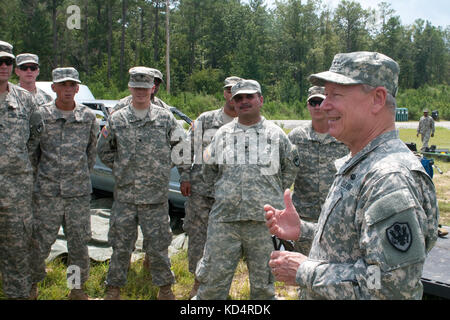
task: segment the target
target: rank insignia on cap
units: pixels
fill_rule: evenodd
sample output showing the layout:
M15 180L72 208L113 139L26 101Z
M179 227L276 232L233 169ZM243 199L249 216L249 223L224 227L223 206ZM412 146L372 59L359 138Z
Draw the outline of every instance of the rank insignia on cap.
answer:
M412 233L410 227L408 223L401 223L397 222L393 224L393 225L386 229L387 238L390 244L396 249L402 252L408 251L413 241L412 237Z
M104 126L101 131L102 134L104 138L107 138L109 134L109 132L107 128L107 126Z

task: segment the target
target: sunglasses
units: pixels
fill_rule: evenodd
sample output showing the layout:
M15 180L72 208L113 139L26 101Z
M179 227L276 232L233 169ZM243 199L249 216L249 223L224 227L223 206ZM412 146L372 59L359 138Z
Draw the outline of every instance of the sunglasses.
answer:
M323 100L312 100L308 101L309 105L313 107L316 107L317 105L320 106Z
M4 65L3 64L4 62L7 66L11 66L13 63L13 59L9 58L7 59L0 59L0 66Z
M36 71L38 68L38 66L34 65L23 65L19 66L19 69L23 71L27 71L25 70L30 69L32 71Z

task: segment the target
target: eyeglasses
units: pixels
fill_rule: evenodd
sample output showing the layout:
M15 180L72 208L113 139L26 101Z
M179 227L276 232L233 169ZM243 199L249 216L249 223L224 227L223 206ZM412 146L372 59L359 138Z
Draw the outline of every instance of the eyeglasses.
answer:
M36 71L38 68L38 66L34 65L23 65L19 66L19 69L23 71L27 71L25 70L30 69L32 71Z
M307 102L311 105L309 106L316 107L317 105L320 106L323 100L311 100Z
M5 59L0 59L0 66L4 65L3 64L4 62L7 66L11 66L13 63L13 59L9 58Z

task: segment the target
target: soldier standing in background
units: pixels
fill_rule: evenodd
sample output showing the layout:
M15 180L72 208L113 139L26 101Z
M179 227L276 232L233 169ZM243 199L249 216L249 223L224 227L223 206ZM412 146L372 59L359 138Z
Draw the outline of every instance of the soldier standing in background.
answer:
M349 146L351 153L338 171L317 223L301 221L292 204L289 190L285 191L286 210L276 210L270 205L265 206L267 223L270 232L285 240L296 240L300 237L314 239L308 256L295 252L278 251L271 254L270 265L277 280L300 286L300 299L421 299L423 291L421 276L426 256L436 242L439 213L434 185L418 159L399 138L395 125L396 96L398 88L399 65L393 60L382 54L374 52L353 52L336 55L329 71L311 75L309 79L315 85L325 85L326 98L321 105L329 120L329 134Z
M231 87L236 83L242 79L238 77L229 77L225 79L223 95L225 99L225 103L222 108L202 113L196 120L193 128L190 129L189 133L191 141L191 160L193 164L190 174L191 189L185 204L185 215L183 228L188 236L188 249L189 271L195 274L196 267L203 254L208 224L208 216L214 202L214 193L213 186L203 180L202 169L202 155L203 151L209 144L216 131L225 124L231 122L237 115L234 109L234 104L231 98ZM195 296L200 282L195 278L194 286L190 294L190 298Z
M43 104L47 103L53 100L51 96L42 90L36 87L36 79L39 75L40 71L39 66L39 59L37 55L29 53L25 53L17 55L16 60L16 65L15 72L19 79L19 85L33 94L37 105L39 106Z
M96 146L99 129L95 114L86 106L76 103L74 98L79 89L79 75L76 69L70 68L57 68L52 71L53 84L51 89L56 93L57 97L53 102L40 106L38 110L45 123L45 129L42 133L39 143L39 147L30 159L37 164L37 172L34 191L35 239L38 243L38 247L33 254L33 291L37 296L37 283L43 280L46 276L45 261L51 250L51 246L55 242L61 225L67 240L68 254L68 265L78 267L80 278L79 286L72 287L68 299L75 300L88 300L88 296L83 290L83 285L89 277L90 263L87 244L91 237L90 208L90 196L92 189L90 177L90 173L95 163L97 153Z
M310 123L298 127L292 130L288 136L292 144L297 147L300 159L299 170L295 179L292 200L297 210L301 215L302 221L317 222L324 202L335 177L336 171L335 160L343 157L349 153L348 149L344 144L328 134L328 119L324 111L321 110L320 105L325 98L324 91L324 87L312 86L308 92L307 107L312 119ZM311 245L311 241L306 239L303 241L295 242L295 250L308 256Z
M432 117L428 115L429 110L428 109L424 109L423 111L423 115L420 119L419 124L417 131L417 137L421 134L422 145L421 152L425 152L428 147L428 144L430 137L434 137L435 127L434 121Z
M108 240L113 249L106 281L107 287L105 299L120 300L120 288L126 284L128 267L137 237L137 229L140 225L144 238L145 250L149 258L153 284L160 287L158 299L175 299L171 287L175 280L168 255L168 248L172 239L172 233L170 229L168 210L168 186L172 164L171 150L180 143L186 143L186 133L169 111L151 103L151 96L154 86L154 76L149 68L141 67L130 68L129 88L132 98L130 103L112 114L106 126L102 129L98 145L99 156L102 162L113 170L115 181L114 199L108 236ZM177 165L181 178L181 188L188 188L189 166Z
M32 231L33 227L32 204L33 169L28 155L36 146L32 141L38 140L43 128L43 123L36 111L36 106L32 95L26 90L8 81L11 76L15 57L13 53L13 45L0 40L0 272L2 276L3 292L10 299L22 299L35 298L30 296L32 282L30 264L30 257L32 242Z
M163 108L164 108L170 111L169 107L163 100L159 99L156 95L163 80L163 77L162 73L157 69L144 67L147 68L154 78L154 83L155 87L154 91L151 95L151 103ZM125 97L120 100L119 101L113 109L112 112L115 112L130 104L132 97L130 94L129 96Z
M242 80L232 87L232 98L235 102L234 106L239 121L233 121L221 127L214 136L211 143L205 151L203 158L205 162L203 170L204 180L214 186L214 203L210 213L204 254L197 267L196 277L200 284L195 299L203 300L218 299L223 300L227 298L235 270L241 257L245 257L249 272L251 299L269 300L275 298L274 282L268 262L273 247L270 235L264 223L264 212L263 207L268 198L282 207L283 201L283 190L290 187L298 170L298 158L287 136L281 128L261 116L263 101L260 84L253 80Z

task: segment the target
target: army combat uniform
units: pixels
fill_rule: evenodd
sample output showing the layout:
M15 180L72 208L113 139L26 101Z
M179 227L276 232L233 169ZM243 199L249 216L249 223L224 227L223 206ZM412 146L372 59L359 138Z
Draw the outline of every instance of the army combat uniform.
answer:
M435 243L437 236L438 209L434 185L418 160L399 138L396 130L379 135L341 167L333 184L317 224L305 222L301 224L301 237L314 239L308 259L298 268L296 280L301 288L301 298L306 299L421 299L423 289L420 279L426 255Z
M319 134L312 128L312 123L308 123L292 130L288 136L292 144L297 147L299 156L299 170L294 183L294 189L292 199L294 205L302 220L302 221L317 222L321 211L321 208L328 194L328 192L334 180L336 171L335 160L341 158L349 153L348 149L344 144L328 134ZM296 250L306 255L308 255L312 241L306 240L294 243Z
M139 224L143 233L146 252L150 260L150 267L153 284L161 287L172 284L174 280L168 255L168 247L173 239L169 224L168 205L168 186L172 164L171 153L172 149L182 141L186 141L186 134L170 112L162 108L152 104L145 118L139 118L136 114L130 99L130 103L112 114L107 125L103 128L98 144L99 157L103 163L112 169L115 180L114 200L108 236L108 240L113 249L108 275L106 281L108 286L115 287L122 287L126 284L127 272L131 256L137 237L137 228ZM190 170L183 171L186 167L178 166L182 182Z
M39 111L45 123L45 128L40 140L39 148L32 158L38 163L37 174L34 191L34 200L36 231L35 238L39 245L39 249L33 256L34 271L33 282L37 283L45 278L45 261L51 250L51 246L56 240L60 226L62 225L67 240L68 252L68 265L78 266L80 270L80 282L81 286L88 279L90 263L87 244L91 237L90 210L90 196L92 189L90 177L90 173L94 166L97 153L96 148L99 127L95 115L88 107L77 103L72 112L64 112L56 107L55 101L39 107Z
M194 129L190 129L189 133L191 140L191 152L195 155L191 158L194 162L190 172L191 194L187 199L185 206L186 215L184 219L183 228L188 236L188 249L189 271L194 274L198 261L202 258L206 238L206 234L208 223L208 216L214 202L214 193L213 186L203 180L202 169L202 150L205 150L217 130L233 118L228 119L222 108L216 110L204 112L197 118L194 125ZM193 153L197 151L197 155Z
M53 99L51 96L41 89L37 87L35 92L31 92L32 95L34 95L34 98L37 106L40 106L47 103L51 102Z
M30 93L16 85L8 82L8 92L0 95L0 271L2 275L3 289L4 294L10 298L29 298L32 282L30 264L30 259L32 235L32 202L33 170L29 155L36 146L36 141L43 129L43 124L38 114L35 113L36 105Z
M268 264L273 247L270 234L265 224L264 212L263 208L266 203L273 203L278 207L282 208L284 189L290 187L297 171L298 160L286 135L281 128L262 118L260 122L247 128L239 124L236 120L221 127L204 153L204 180L215 184L215 201L210 213L204 255L197 266L196 277L200 283L196 299L226 299L230 288L235 269L242 255L246 258L249 271L251 299L274 299L274 279Z
M435 126L433 118L430 116L424 117L426 116L422 116L420 119L419 124L417 131L418 134L421 134L422 145L421 152L424 152L427 147L428 149L428 143L432 134L434 134L435 130Z

